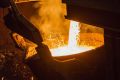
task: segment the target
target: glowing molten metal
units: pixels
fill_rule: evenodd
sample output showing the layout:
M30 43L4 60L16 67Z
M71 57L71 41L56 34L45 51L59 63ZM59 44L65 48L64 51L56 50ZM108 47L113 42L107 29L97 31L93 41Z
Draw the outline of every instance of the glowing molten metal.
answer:
M52 54L52 56L56 56L54 57L61 56L65 56L69 55L76 54L88 51L94 49L93 47L85 46L80 46L76 43L78 43L78 36L80 31L79 22L71 21L70 24L69 36L68 45L66 46L56 48L52 49L50 49L50 50Z

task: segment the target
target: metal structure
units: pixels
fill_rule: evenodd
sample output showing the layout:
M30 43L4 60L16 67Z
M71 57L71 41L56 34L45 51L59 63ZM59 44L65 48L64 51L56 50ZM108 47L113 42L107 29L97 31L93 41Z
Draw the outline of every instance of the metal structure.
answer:
M87 0L62 0L64 4L65 2L67 6L67 14L66 18L72 20L81 21L81 22L97 26L103 28L104 28L104 38L105 44L106 58L107 59L106 64L107 64L106 69L107 74L106 77L108 78L104 80L119 80L120 78L120 49L120 23L119 25L120 21L120 4L119 6L120 1L118 0Z

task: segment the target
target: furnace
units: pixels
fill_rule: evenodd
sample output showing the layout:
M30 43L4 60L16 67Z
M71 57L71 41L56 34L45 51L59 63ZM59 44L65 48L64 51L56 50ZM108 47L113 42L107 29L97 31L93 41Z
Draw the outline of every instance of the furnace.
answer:
M92 0L91 1L87 0L53 0L49 0L31 1L27 1L23 0L20 4L18 0L17 4L18 10L13 2L9 8L12 11L8 11L8 15L4 16L5 24L11 31L16 32L16 33L10 37L14 37L15 41L19 46L19 48L23 47L23 50L26 50L28 54L27 56L26 64L27 64L38 79L47 80L119 80L120 78L120 60L119 62L120 53L119 49L120 45L120 33L119 22L120 16L119 1L117 0L109 0L109 2L106 0L103 1L99 0L98 1ZM36 54L31 54L34 53Z

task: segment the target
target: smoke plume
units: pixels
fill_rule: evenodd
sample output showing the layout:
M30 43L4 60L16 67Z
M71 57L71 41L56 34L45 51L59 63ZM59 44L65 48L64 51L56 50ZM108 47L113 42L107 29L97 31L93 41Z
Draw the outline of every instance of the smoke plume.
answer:
M51 42L48 41L50 41L54 42L53 46L54 45L55 47L55 42L56 42L57 47L62 45L64 44L64 37L67 33L68 35L68 28L65 26L69 24L66 24L66 21L64 17L65 9L65 5L64 7L61 0L39 0L41 1L34 6L39 9L38 12L38 16L33 16L31 19L31 20L40 31L43 37L44 41L45 41L49 42L48 44L50 45ZM61 45L59 45L60 43ZM52 47L52 44L51 45Z

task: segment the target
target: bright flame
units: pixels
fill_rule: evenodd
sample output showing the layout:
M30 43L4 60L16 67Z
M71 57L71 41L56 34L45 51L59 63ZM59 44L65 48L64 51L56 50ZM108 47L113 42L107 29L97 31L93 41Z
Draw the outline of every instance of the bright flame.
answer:
M79 26L79 22L71 21L70 24L69 37L68 45L66 46L61 47L53 49L50 49L50 50L52 54L52 56L57 56L55 57L60 56L65 56L69 55L76 54L88 51L95 48L92 47L80 46L77 45L78 37L80 31Z

